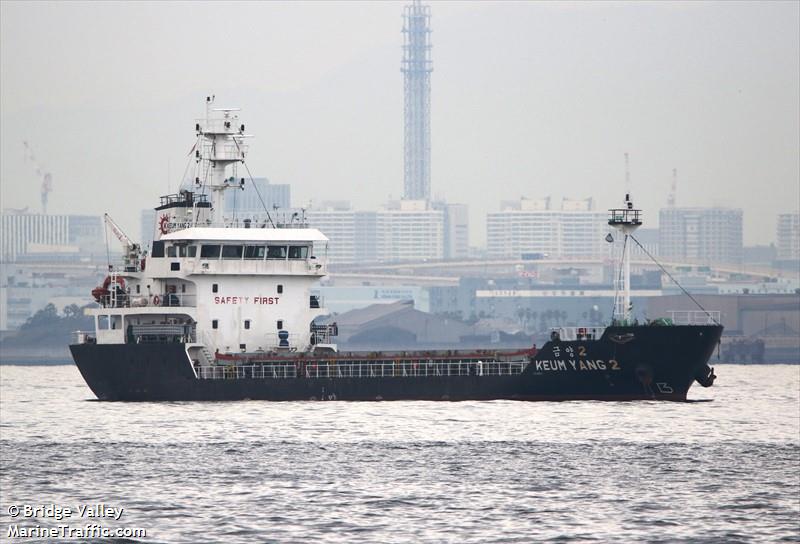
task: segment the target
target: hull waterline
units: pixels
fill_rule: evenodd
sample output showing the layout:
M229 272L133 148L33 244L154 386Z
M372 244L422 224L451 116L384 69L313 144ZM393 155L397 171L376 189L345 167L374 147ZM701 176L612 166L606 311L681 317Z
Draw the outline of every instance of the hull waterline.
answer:
M264 365L276 359L253 360L220 364L220 373L214 378L202 378L188 356L185 344L78 344L69 346L77 367L98 399L131 401L258 400L282 401L301 400L528 400L684 400L694 380L707 382L711 373L707 363L717 346L722 330L719 326L640 326L636 327L609 327L598 340L550 341L520 363L525 368L516 374L484 375L480 364L473 364L467 374L449 375L439 367L438 374L423 375L415 366L415 372L397 371L362 377L340 374L346 360L364 360L368 364L390 363L396 359L383 358L378 354L350 353L321 357L299 355L280 359L284 369L290 363L293 371L289 377L264 377ZM406 358L425 357L421 354L405 354ZM235 375L223 369L239 367Z

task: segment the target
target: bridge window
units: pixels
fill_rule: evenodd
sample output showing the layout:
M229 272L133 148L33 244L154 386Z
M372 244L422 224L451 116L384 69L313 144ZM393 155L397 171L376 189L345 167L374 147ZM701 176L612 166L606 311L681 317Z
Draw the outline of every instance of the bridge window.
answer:
M224 245L222 249L222 259L241 259L243 254L243 245Z
M164 241L156 240L158 241L153 241L152 246L151 253L151 257L155 258L159 258L164 257Z
M187 247L187 257L192 258L196 257L197 251L197 246L193 245Z
M168 245L170 246L167 246L167 257L171 257L173 258L177 256L176 250L176 246L172 245Z
M201 258L210 258L214 259L219 258L220 254L220 245L209 245L203 244L201 247Z
M267 259L285 259L287 254L287 246L268 246L267 253Z
M308 257L308 246L289 246L289 253L288 255L290 259L304 259Z
M99 315L98 318L98 329L101 330L108 330L109 328L109 316L107 315Z
M252 259L263 260L266 254L266 246L251 246L247 245L249 246L245 246L244 259Z
M122 316L120 315L111 315L110 318L110 328L113 329L117 330L122 328Z

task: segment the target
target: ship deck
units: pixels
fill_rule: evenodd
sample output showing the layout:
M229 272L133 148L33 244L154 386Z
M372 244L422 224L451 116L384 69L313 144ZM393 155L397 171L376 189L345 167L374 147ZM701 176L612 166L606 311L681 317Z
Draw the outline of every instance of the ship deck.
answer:
M439 361L484 361L488 360L503 361L517 360L535 356L538 350L534 347L526 349L439 350L411 351L385 351L303 352L281 351L233 354L215 353L214 356L220 364L235 364L290 363L301 362L312 363L320 361L358 361L369 362L392 361L414 361L418 362Z

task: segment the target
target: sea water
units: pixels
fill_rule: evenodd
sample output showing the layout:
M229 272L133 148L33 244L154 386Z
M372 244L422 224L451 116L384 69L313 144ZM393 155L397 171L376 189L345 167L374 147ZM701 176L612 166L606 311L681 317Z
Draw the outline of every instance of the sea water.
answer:
M796 542L800 540L800 365L719 365L714 388L692 387L689 402L266 402L262 401L123 403L97 402L74 366L1 366L0 380L0 540L56 542L100 541L99 536L129 536L129 542L476 542Z

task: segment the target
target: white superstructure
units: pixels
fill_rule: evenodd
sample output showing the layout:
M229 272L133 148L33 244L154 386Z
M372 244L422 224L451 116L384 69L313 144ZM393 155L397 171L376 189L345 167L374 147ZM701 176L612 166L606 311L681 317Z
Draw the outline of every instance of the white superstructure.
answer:
M111 270L103 285L92 292L101 307L89 311L95 318L97 343L183 342L192 359L207 365L214 353L255 353L279 351L306 351L322 345L335 348L328 340L332 329L312 326L313 318L326 313L320 298L311 295L311 286L326 274L327 236L298 222L283 228L272 223L267 209L260 221L238 218L234 221L223 218L225 193L230 190L240 190L247 180L235 177L237 166L244 165L246 154L244 127L232 109L212 109L208 98L206 118L196 123L197 142L193 151L197 174L192 187L162 198L156 213L155 233L150 255L137 257L138 247L119 231L118 237L126 248L126 261L123 268Z
M640 209L635 209L629 193L625 193L625 208L609 209L608 225L618 230L623 236L623 251L620 275L615 281L615 294L614 319L618 324L630 324L632 312L630 278L630 258L632 242L631 238L633 233L642 223L642 214Z

